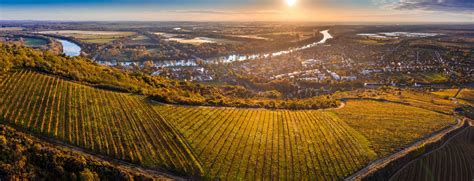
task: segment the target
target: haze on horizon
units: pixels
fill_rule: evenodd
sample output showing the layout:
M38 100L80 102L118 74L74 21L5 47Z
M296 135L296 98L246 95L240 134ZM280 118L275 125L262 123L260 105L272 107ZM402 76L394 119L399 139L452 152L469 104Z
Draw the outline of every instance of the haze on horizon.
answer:
M459 22L470 23L474 22L474 6L472 0L218 0L98 0L42 0L0 0L0 20L48 20L71 21L284 21L291 22L295 21L302 22L433 22Z

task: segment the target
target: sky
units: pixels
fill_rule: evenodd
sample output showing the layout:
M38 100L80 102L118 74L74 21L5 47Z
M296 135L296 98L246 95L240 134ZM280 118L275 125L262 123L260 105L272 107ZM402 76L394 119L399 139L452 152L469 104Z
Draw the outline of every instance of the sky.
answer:
M48 20L71 21L252 21L311 22L429 22L461 22L474 23L474 0L0 0L0 20Z

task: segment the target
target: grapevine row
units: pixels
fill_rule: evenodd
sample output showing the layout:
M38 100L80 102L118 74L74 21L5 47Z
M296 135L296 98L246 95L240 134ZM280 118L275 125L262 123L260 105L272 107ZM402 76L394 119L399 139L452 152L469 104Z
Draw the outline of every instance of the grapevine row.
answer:
M331 113L319 111L301 111L249 109L217 108L190 107L180 106L155 105L154 108L179 129L194 149L207 171L207 176L211 178L240 179L246 180L279 179L302 179L333 180L342 179L362 167L370 161L369 148L364 137L350 127L344 122ZM166 113L173 109L173 113Z
M1 120L78 146L97 153L150 167L186 175L202 175L204 171L189 147L175 129L157 112L151 106L143 97L97 89L31 71L26 70L21 72L15 72L3 78L0 85L0 112Z

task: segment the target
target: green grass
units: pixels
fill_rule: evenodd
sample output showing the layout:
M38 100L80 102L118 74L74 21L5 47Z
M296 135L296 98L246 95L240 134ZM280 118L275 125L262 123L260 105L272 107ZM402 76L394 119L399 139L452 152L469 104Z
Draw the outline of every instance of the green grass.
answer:
M43 31L39 33L50 34L56 34L69 37L73 37L80 40L88 43L105 44L121 38L131 36L136 34L134 32L130 32L108 31L92 31L72 30L60 30L56 31Z
M25 43L25 46L35 47L38 46L46 45L48 42L45 40L37 38L23 38Z

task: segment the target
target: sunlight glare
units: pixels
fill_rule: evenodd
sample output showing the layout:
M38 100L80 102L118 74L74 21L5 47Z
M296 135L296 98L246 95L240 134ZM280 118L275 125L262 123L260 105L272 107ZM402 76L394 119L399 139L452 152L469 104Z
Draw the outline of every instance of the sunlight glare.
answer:
M294 6L296 4L297 0L285 0L286 4L290 7Z

